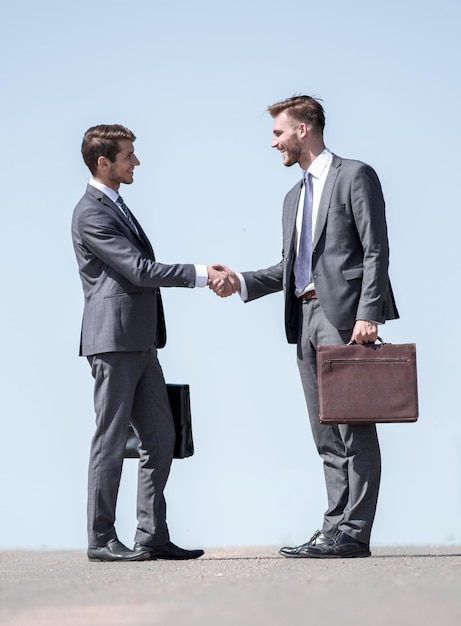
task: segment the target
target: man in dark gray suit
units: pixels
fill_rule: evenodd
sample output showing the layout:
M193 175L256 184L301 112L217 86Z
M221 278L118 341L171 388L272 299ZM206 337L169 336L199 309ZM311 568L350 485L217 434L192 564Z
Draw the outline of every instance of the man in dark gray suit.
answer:
M72 237L84 293L84 307L80 349L80 355L88 357L95 383L94 397L96 416L96 429L91 446L88 483L88 558L93 561L132 561L152 559L194 559L203 555L203 550L184 550L170 541L167 525L164 492L174 451L175 431L164 378L157 356L157 350L165 345L166 335L160 287L187 287L206 286L209 279L219 278L219 272L211 267L188 264L165 265L156 261L151 245L140 225L117 192L121 183L132 184L135 167L140 164L134 152L134 133L121 125L99 125L88 129L82 141L82 155L92 175L87 191L74 209L72 224ZM141 440L138 479L137 513L138 523L133 551L118 540L115 528L115 512L129 421Z
M375 425L320 425L318 417L316 346L322 345L375 342L378 325L398 316L388 275L389 253L384 201L379 180L373 169L362 162L340 158L326 149L323 138L325 119L323 108L317 99L300 95L272 105L267 109L274 119L272 146L281 152L286 167L299 163L305 175L286 196L283 209L283 260L270 268L236 275L228 269L228 275L234 278L244 302L284 289L285 296L285 325L288 342L297 344L298 364L316 446L323 461L328 499L328 506L322 526L307 543L294 547L285 547L280 550L282 556L323 558L346 557L366 557L370 555L369 542L376 509L381 470L379 445ZM229 296L233 288L216 279L210 286L221 296Z

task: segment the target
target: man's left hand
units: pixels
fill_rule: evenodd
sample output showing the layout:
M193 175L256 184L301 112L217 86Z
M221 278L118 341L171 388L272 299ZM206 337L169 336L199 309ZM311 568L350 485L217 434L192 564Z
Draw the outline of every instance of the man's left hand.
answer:
M355 342L357 344L371 343L375 342L378 336L377 324L373 322L364 320L356 320L352 333L350 341L351 343Z

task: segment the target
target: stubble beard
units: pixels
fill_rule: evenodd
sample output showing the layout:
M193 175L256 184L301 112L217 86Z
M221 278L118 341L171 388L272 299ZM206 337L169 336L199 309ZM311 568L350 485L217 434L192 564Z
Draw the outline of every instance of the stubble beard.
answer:
M301 154L301 150L298 146L291 148L286 148L284 155L284 167L290 167L299 162Z
M112 172L111 178L111 182L116 185L120 187L120 184L132 184L133 182L134 173L130 174L122 175L123 176L113 173Z

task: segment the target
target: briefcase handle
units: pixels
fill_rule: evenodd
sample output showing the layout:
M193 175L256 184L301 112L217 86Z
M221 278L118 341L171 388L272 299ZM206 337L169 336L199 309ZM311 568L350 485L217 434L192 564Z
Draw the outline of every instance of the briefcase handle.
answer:
M357 345L356 341L354 340L349 342L345 345L349 346L352 345ZM381 345L385 345L385 342L378 336L376 341L380 342ZM366 343L371 343L375 344L375 342L368 342Z

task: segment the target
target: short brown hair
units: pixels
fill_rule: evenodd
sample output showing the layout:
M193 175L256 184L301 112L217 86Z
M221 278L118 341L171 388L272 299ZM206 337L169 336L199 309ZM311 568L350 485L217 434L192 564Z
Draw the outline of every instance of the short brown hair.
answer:
M96 173L98 160L100 156L106 157L110 162L114 162L120 149L119 140L127 140L134 142L136 138L132 131L121 125L113 124L111 125L99 125L89 128L85 133L82 144L81 151L85 163L93 175Z
M304 123L322 132L325 126L325 114L323 108L318 99L304 95L299 96L295 96L269 106L267 110L273 118L277 117L280 113L285 112L296 122L300 123Z

